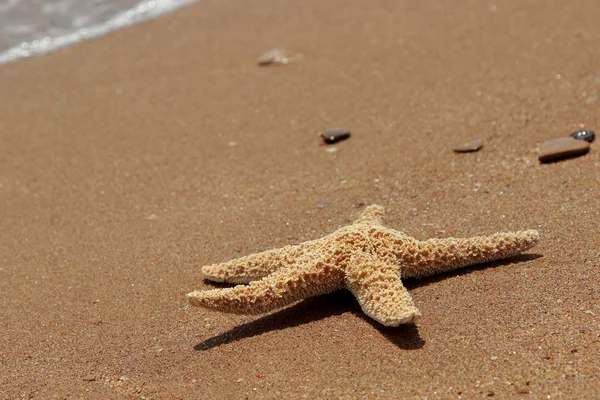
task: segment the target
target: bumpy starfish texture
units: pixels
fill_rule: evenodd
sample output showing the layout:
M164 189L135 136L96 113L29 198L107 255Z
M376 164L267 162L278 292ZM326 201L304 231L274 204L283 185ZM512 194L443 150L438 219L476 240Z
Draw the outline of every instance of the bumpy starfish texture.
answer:
M260 314L285 306L298 300L347 288L354 294L365 314L386 326L396 326L414 321L421 316L410 295L403 285L401 278L419 278L472 265L514 256L534 246L539 241L539 233L534 230L516 232L498 233L485 237L433 239L420 241L405 234L383 226L384 208L374 204L366 209L356 222L320 239L254 254L224 263L202 267L202 271L210 280L241 284L234 287L193 292L186 295L191 305L238 314Z

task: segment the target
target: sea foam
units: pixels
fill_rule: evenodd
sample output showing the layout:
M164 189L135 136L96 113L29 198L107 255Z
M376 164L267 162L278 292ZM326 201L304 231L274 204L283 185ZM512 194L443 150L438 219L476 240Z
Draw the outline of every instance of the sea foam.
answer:
M129 26L164 14L194 2L196 0L147 0L141 1L129 0L0 0L0 64L14 61L27 57L41 55L69 45L100 36L123 27Z

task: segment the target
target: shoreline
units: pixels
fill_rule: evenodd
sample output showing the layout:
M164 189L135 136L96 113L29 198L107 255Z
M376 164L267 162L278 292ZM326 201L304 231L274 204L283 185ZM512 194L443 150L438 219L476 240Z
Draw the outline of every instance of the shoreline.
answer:
M81 44L86 41L98 38L117 30L129 27L148 20L161 17L182 7L186 7L196 0L176 0L177 4L172 0L150 0L141 1L133 7L119 12L112 16L108 20L78 29L65 32L58 36L40 36L34 39L27 40L1 51L0 52L0 65L31 57L38 57L65 47Z

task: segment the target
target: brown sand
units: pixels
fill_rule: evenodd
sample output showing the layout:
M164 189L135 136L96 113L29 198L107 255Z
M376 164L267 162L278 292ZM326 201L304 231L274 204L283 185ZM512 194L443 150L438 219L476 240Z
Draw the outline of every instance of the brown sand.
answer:
M584 157L541 166L534 151L545 139L567 135L580 124L600 131L600 30L596 0L568 1L374 1L230 2L204 0L172 15L46 56L0 67L0 199L2 207L0 246L0 397L15 398L295 398L356 398L591 397L600 391L598 356L600 349L600 149L597 141ZM357 216L360 203L380 203L388 210L387 225L420 238L487 234L502 230L539 229L543 242L526 256L407 284L423 316L419 324L385 329L365 317L348 291L314 298L267 316L236 316L185 307L186 292L214 287L201 279L200 266L323 236ZM301 61L284 67L256 67L258 55L276 45L304 53ZM353 136L328 154L316 133L337 126L353 128ZM478 153L456 154L451 147L480 138L486 145Z

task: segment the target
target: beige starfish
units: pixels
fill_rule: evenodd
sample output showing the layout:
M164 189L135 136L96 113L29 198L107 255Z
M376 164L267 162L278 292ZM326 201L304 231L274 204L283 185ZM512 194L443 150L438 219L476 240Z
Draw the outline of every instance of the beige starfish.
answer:
M351 225L342 228L323 238L247 256L229 262L202 267L203 273L213 281L247 284L228 288L192 292L186 295L191 305L240 314L259 314L279 308L301 299L331 292L343 288L349 289L356 297L366 315L387 326L393 326L414 321L421 315L408 292L402 284L401 278L417 278L516 255L534 246L539 241L539 233L534 230L500 233L485 237L433 239L421 241L383 226L384 208L373 204Z

